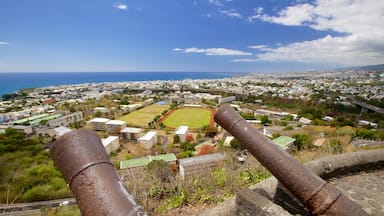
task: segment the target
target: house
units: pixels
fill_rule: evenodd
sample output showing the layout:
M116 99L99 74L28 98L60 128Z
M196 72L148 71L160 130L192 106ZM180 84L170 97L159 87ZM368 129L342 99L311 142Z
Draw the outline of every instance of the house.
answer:
M172 153L168 154L162 154L154 156L150 156L132 159L128 160L120 161L120 169L127 169L143 167L147 165L152 161L157 160L162 160L166 161L169 165L176 165L177 157Z
M51 131L53 132L53 136L57 137L56 138L65 134L72 131L70 128L64 127L62 126L60 127L55 128Z
M90 119L89 123L93 129L94 130L98 131L102 131L106 130L106 123L111 120L110 119L104 118L95 118L91 120Z
M102 143L108 155L114 152L120 148L119 141L119 137L117 136L110 136L102 140Z
M66 115L60 117L55 119L49 120L47 123L51 128L56 127L64 126L66 127L70 124L72 123L79 122L83 121L83 113L79 111L80 112L76 112Z
M176 127L175 134L179 136L181 142L185 142L186 140L186 136L188 132L188 126L181 126L177 128Z
M153 131L150 131L148 132L143 136L138 139L138 142L142 144L146 149L151 149L153 145L155 145L157 142L157 132Z
M287 136L280 136L280 137L273 139L272 142L277 145L282 149L285 151L289 152L293 149L294 145L295 139Z
M223 162L224 156L223 154L219 153L213 153L215 154L210 154L199 156L187 158L180 159L178 160L180 177L184 180L186 177L195 176L200 176L206 174L211 171L211 169L218 166Z
M375 128L377 128L378 124L371 122L363 120L361 120L357 123L361 126L369 126Z
M141 128L137 128L127 127L123 129L120 132L120 138L123 140L137 140L142 130Z
M116 134L120 132L122 129L126 127L126 123L125 121L117 120L111 120L106 123L107 131L112 134L112 133L116 133Z
M33 132L33 130L31 126L17 125L13 126L12 127L12 128L18 131L27 135L32 134Z
M300 123L308 125L309 124L313 121L304 117L301 117L299 120Z
M96 112L105 113L109 113L110 112L109 109L108 109L104 107L95 107L94 110L95 114Z
M236 99L236 97L235 96L231 96L229 97L219 98L218 101L219 104L223 103L232 102L230 101L235 101Z
M5 133L5 130L10 126L6 125L0 125L0 134Z

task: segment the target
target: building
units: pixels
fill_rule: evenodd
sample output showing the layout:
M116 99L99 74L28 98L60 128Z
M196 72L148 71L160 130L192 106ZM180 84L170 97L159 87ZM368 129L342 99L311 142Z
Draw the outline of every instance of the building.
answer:
M312 122L311 120L304 117L301 117L299 120L299 122L303 124L308 125Z
M117 120L111 120L106 123L107 131L112 134L116 134L120 133L121 130L126 127L126 123L125 121Z
M206 174L213 168L218 166L223 162L224 156L223 154L219 153L213 153L215 154L211 154L193 157L180 159L178 160L179 166L179 172L182 179L185 179L186 177L193 176L200 176Z
M149 132L148 132L143 136L138 139L138 142L142 144L146 149L151 149L153 145L155 145L157 142L157 132L151 131Z
M104 118L95 118L89 121L90 126L91 124L92 129L98 131L102 131L106 130L106 123L111 120L110 119Z
M102 143L108 155L114 152L120 148L119 141L119 137L117 136L110 136L102 140Z
M176 135L178 135L180 139L181 142L185 142L186 140L186 136L188 132L188 126L181 126L177 128L176 127L175 134Z
M229 97L219 98L218 101L219 104L223 103L227 103L233 101L237 100L236 99L236 97L235 96L231 96Z
M162 154L154 156L149 156L132 159L128 160L120 161L120 169L127 169L138 168L146 166L152 161L155 160L162 160L166 161L169 165L176 165L177 157L172 153L168 154Z
M272 142L279 146L279 147L285 151L289 152L293 150L295 139L287 136L280 136L280 137L273 139Z
M96 112L105 113L109 113L110 112L109 109L108 109L104 107L95 107L94 110L95 114Z
M33 130L31 126L17 125L13 126L12 127L12 128L18 131L27 135L32 134L33 132Z
M50 120L48 122L49 127L56 127L65 126L65 127L69 126L69 124L83 121L83 113L81 112L77 112L62 116L58 118Z
M120 138L123 140L137 140L139 136L139 135L142 131L142 129L141 128L137 128L127 127L123 129L120 132Z
M53 136L57 137L56 138L65 134L72 131L71 129L63 126L55 128L51 131L53 131Z

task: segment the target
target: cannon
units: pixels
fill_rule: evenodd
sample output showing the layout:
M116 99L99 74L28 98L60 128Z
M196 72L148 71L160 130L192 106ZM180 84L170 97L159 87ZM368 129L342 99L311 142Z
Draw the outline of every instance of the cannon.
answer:
M115 171L114 167L110 161L98 135L94 132L86 130L78 130L67 133L56 140L50 148L51 156L74 194L82 215L87 216L99 216L103 215L126 216L126 215L133 216L145 215L144 210L137 203Z
M344 195L336 188L313 173L301 163L294 159L294 158L274 144L243 118L234 110L228 105L223 105L216 113L214 118L217 123L231 134L266 168L278 179L281 184L297 198L300 202L304 204L313 215L335 215L355 216L368 215L359 206Z

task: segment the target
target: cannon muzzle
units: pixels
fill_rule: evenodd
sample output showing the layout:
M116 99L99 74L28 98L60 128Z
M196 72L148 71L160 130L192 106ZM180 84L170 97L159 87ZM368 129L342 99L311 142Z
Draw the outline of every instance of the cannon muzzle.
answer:
M82 215L86 216L117 215L125 216L128 215L144 215L144 211L136 202L134 198L129 192L115 171L113 166L110 161L98 135L94 132L86 130L76 130L68 133L58 138L51 147L51 156L64 177L73 193L74 193Z
M307 168L273 143L239 115L229 106L225 105L219 109L215 115L215 121L221 126L235 137L254 157L278 179L280 183L305 205L314 215L336 215L355 216L368 215L358 205L341 193L341 191L314 174Z

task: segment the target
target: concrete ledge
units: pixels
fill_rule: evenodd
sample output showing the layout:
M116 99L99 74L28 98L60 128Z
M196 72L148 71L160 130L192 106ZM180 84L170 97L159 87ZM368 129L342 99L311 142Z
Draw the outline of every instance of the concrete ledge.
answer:
M276 178L273 176L238 193L235 198L232 198L202 215L214 215L290 215L295 214L306 215L310 215L306 209L298 200L278 182ZM374 150L356 152L330 156L305 163L305 165L316 174L326 180L332 178L350 175L357 172L364 171L368 172L384 168L384 149ZM220 212L231 212L228 214L217 214ZM274 214L274 212L279 212L279 214Z

